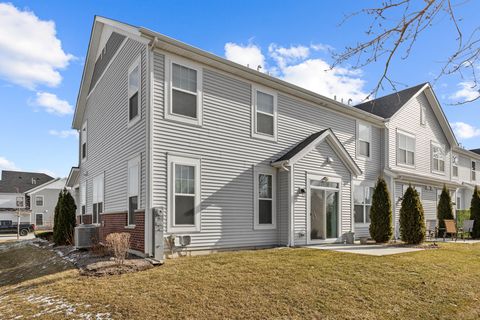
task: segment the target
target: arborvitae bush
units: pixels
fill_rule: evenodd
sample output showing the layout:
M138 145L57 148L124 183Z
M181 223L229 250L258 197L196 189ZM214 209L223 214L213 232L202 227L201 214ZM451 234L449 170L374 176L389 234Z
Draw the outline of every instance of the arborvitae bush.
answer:
M402 201L400 212L400 232L402 241L403 241L409 244L417 244L422 243L425 239L426 233L426 229L424 217L424 210L417 191L410 185L406 191Z
M55 208L54 225L53 239L56 245L67 245L73 243L73 239L74 229L76 222L76 216L75 218L76 208L75 201L69 192L65 188L60 192L57 204Z
M450 195L445 185L444 185L437 208L437 214L439 230L439 237L443 237L443 233L445 229L445 224L444 220L454 219L454 217L452 203Z
M389 241L393 235L392 218L392 208L390 194L388 190L386 181L381 176L376 183L372 198L372 204L370 212L370 225L369 229L371 237L378 243L384 243Z
M475 238L480 238L480 192L477 187L475 187L472 198L471 202L470 213L470 219L474 221L474 225L472 233L472 237Z

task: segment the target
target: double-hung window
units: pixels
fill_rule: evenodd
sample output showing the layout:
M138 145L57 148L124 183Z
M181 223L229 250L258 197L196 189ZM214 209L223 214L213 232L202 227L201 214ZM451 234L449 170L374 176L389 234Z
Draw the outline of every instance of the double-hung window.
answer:
M254 171L254 223L254 229L272 229L276 227L276 176L274 168L255 168Z
M86 181L84 181L80 186L80 201L81 215L85 215L86 213L86 202L87 198L86 189Z
M200 159L169 155L168 159L169 181L168 185L169 201L169 221L168 226L170 231L183 232L191 232L200 231Z
M432 141L431 148L432 170L434 172L444 173L445 171L445 147L437 143L433 142Z
M372 133L371 135L372 130L371 126L364 123L358 122L357 133L358 139L357 146L358 154L359 156L369 158L371 154L371 139Z
M420 124L423 126L427 125L426 124L426 107L424 106L422 106L420 110Z
M140 180L140 156L138 156L128 161L128 195L127 199L128 203L127 208L128 213L127 222L128 226L135 226L135 212L139 207L139 202Z
M416 146L415 137L412 135L400 132L397 132L397 163L402 165L413 166L415 165L415 144Z
M39 207L43 207L44 205L44 196L42 195L36 195L35 198L35 206Z
M454 177L458 177L458 167L459 159L457 155L454 155L452 158L452 176Z
M92 222L95 223L100 223L100 214L103 213L104 203L104 174L101 174L93 179L93 189L92 187L93 195L93 213Z
M371 210L373 192L374 188L371 186L367 186L359 185L354 187L354 219L355 223L360 223L358 224L366 223L370 223L370 208Z
M85 122L82 127L81 129L81 133L80 137L81 141L81 148L80 152L81 156L81 160L83 161L86 159L87 155L87 122Z
M472 159L471 164L471 181L475 181L477 180L476 177L476 161L473 161Z
M140 117L140 90L141 78L140 63L140 59L137 59L132 65L129 69L128 76L128 115L129 123L133 123L137 121Z
M35 216L35 222L36 226L43 226L43 213L36 213Z
M277 137L277 97L275 93L260 89L253 89L253 110L252 133L253 137L262 138L275 141Z
M198 125L202 125L202 110L201 87L202 87L201 78L202 70L198 67L186 62L177 62L176 60L169 63L170 73L170 98L169 109L167 107L166 118L172 119L192 124Z

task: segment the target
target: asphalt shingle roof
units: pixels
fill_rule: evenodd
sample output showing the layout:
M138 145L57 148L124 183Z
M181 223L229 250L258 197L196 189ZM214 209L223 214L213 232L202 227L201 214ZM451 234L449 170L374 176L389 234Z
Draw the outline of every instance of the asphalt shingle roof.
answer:
M476 153L480 155L480 148L478 149L472 149L468 151L470 151Z
M23 193L47 182L54 179L50 176L43 173L27 172L13 171L9 171L3 170L2 173L0 183L0 193L17 193L17 187L19 193ZM34 185L32 179L35 179L36 183Z
M315 133L309 136L299 143L285 154L277 160L273 162L277 162L289 160L292 158L311 143L312 142L322 134L328 130L329 129L325 129L323 130Z
M387 119L392 117L406 102L420 90L427 83L423 83L409 88L375 99L355 106L354 107Z

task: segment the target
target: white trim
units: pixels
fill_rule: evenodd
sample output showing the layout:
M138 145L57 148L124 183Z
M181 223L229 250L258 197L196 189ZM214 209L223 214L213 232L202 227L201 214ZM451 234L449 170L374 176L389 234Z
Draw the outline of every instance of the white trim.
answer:
M154 93L153 84L154 80L153 67L154 64L153 57L154 56L152 47L149 45L146 51L146 111L145 109L146 117L146 123L145 127L147 140L146 155L146 179L145 183L146 189L146 197L144 225L144 233L145 253L150 256L154 256L154 228L155 228L152 215L153 199L153 181L152 177L153 167L153 109L152 110L153 102L153 91Z
M277 212L276 207L276 203L277 199L276 194L276 186L277 180L276 173L277 175L276 169L268 166L255 166L253 169L253 175L254 209L254 213L253 230L261 230L276 229ZM259 224L259 200L262 200L259 197L258 178L260 174L264 175L268 175L272 176L272 198L267 200L272 200L272 224Z
M168 215L167 232L172 233L177 232L184 233L201 231L200 221L201 209L201 162L200 158L179 156L168 154L167 157L167 187L168 191L167 206ZM175 170L174 166L177 164L182 165L193 166L194 168L194 223L193 225L175 225Z
M35 207L44 207L45 205L44 199L44 195L35 195L34 197L35 203ZM42 205L38 205L37 202L37 197L42 199Z
M139 55L130 66L128 70L127 77L127 93L128 91L127 98L127 127L129 128L136 124L136 123L140 121L141 117L141 104L142 98L141 100L142 92L142 72L141 55ZM133 70L138 67L138 90L135 92L130 92L130 75ZM137 92L137 115L130 120L130 98Z
M289 241L289 246L293 247L295 244L295 188L294 173L295 167L293 164L290 166L289 179L289 195L288 202L289 224L289 229L288 233Z
M259 139L276 142L278 137L278 99L277 92L271 89L267 88L257 85L252 85L252 89L251 94L252 94L251 101L251 105L252 110L251 117L251 137ZM266 134L257 132L257 114L260 113L273 117L273 135ZM261 111L257 111L257 92L273 96L273 114L268 114Z
M366 180L364 181L353 181L352 186L352 207L354 214L355 212L354 207L356 205L362 205L363 207L363 222L359 223L360 222L355 222L355 214L353 216L353 222L356 226L363 227L369 226L370 224L367 220L366 212L365 208L369 205L371 208L372 204L373 203L367 204L369 203L363 203L359 204L355 204L354 198L355 194L355 189L358 188L362 188L363 190L363 197L365 200L365 192L367 188L373 188L374 190L376 182L372 180ZM373 202L373 190L371 196L371 202Z
M98 204L101 203L102 205L102 212L105 211L105 203L104 199L105 195L105 175L103 171L102 173L93 178L92 183L92 224L100 224L100 216L101 212L99 212L98 208ZM97 211L94 210L95 203L97 206Z
M358 159L363 159L370 160L372 157L372 140L373 134L372 129L372 125L363 121L359 120L356 120L356 155ZM369 139L368 141L362 140L360 138L360 127L361 125L369 128ZM367 142L369 150L368 151L368 156L360 154L360 141Z
M44 218L44 213L40 213L42 212L38 213L36 211L35 216L35 226L43 226L45 225L44 221L45 223ZM42 217L42 224L37 224L37 215L41 215Z
M80 132L80 139L79 137L80 145L80 155L81 163L85 162L87 160L88 156L88 123L86 119L82 126ZM83 145L85 142L85 157L83 157ZM85 132L85 134L82 133Z
M422 105L420 108L420 125L424 127L425 127L427 122L426 115L427 111L426 106Z
M341 237L342 223L342 180L340 176L319 174L313 173L308 172L306 176L306 185L307 189L306 196L306 240L307 244L325 243L336 242ZM311 192L312 188L311 184L311 180L321 180L328 177L329 182L334 182L338 183L339 188L317 187L313 187L313 189L322 190L338 191L337 216L337 237L335 238L318 239L312 240L311 237L311 219L310 215L311 209Z
M203 72L201 66L191 61L171 54L165 54L165 68L164 73L165 77L165 99L164 118L192 125L202 126L203 122ZM197 79L196 106L197 118L194 118L173 113L172 108L172 97L173 83L172 64L175 64L192 69L196 71ZM174 90L183 91L179 87ZM188 92L186 93L193 94L192 92Z
M126 193L127 197L126 202L127 218L127 225L129 226L133 226L136 224L131 223L130 219L129 208L129 198L132 197L137 196L137 208L136 210L140 208L140 204L141 184L141 155L139 154L135 156L128 160L127 167L127 191ZM136 194L132 193L130 193L130 168L136 167L134 166L137 166L138 173L137 182L138 183L137 190Z
M416 135L403 130L397 128L396 131L396 162L397 166L411 168L416 168L417 161L416 160L417 151L416 150ZM408 152L412 152L411 150L405 149L406 153L406 158L404 163L399 162L399 149L400 151L399 142L399 135L403 135L408 138L412 138L414 141L414 148L413 152L414 154L413 161L413 165L408 164L407 162L408 156Z
M430 162L431 172L437 174L441 175L445 175L446 173L446 149L445 145L444 145L432 140L430 143ZM433 151L434 147L440 148L443 153L443 159L437 159L439 162L439 167L440 165L440 161L443 161L443 166L444 170L443 171L434 169L434 160L436 160L432 157L434 156Z

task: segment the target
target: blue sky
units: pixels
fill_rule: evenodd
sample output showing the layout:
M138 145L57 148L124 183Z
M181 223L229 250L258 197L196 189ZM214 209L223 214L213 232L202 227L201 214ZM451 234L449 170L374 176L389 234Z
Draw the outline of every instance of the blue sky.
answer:
M364 33L369 21L366 17L358 17L339 27L344 15L359 10L364 1L201 1L127 1L13 1L5 4L0 1L0 108L1 129L0 140L0 169L14 169L47 172L59 177L67 175L71 166L78 163L77 138L71 131L72 111L75 105L94 14L104 16L154 30L205 50L254 67L261 63L263 71L332 97L357 100L374 87L383 67L381 63L371 65L359 71L352 71L347 64L325 75L322 71L331 61L327 49L339 50L365 37ZM394 79L407 85L414 85L422 82L433 81L441 66L441 62L455 46L455 35L446 17L420 38L408 60L395 60L390 73ZM469 80L453 76L438 80L434 88L461 143L468 148L480 147L480 101L460 106L451 103L477 94L461 83ZM466 29L473 28L480 3L472 1L457 10Z

